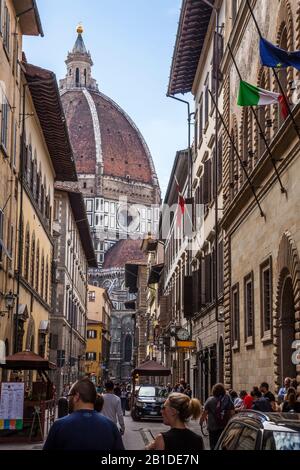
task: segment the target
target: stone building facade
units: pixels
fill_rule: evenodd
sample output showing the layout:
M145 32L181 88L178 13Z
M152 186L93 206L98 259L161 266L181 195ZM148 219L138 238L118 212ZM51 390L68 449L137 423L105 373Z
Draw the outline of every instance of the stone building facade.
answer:
M184 289L185 279L189 274L189 267L191 259L188 248L189 233L185 230L188 228L191 214L189 210L187 202L189 193L189 166L188 161L189 155L187 150L177 152L164 201L160 230L160 240L164 242L164 262L163 295L168 298L167 311L167 323L164 318L161 326L161 336L170 338L169 342L166 343L164 352L165 358L165 366L171 369L171 379L174 384L178 382L183 378L190 384L190 352L177 347L176 336L176 331L181 328L187 329L189 337L191 334L191 325L189 319L192 313L186 311L184 301ZM179 190L186 202L183 215L179 202L179 194Z
M23 79L21 75L21 68L19 63L22 59L22 50L23 36L28 35L37 36L43 33L36 5L31 11L17 19L16 15L23 11L26 1L18 1L7 0L0 2L0 78L1 85L0 90L0 220L0 364L4 361L6 356L14 352L15 341L14 328L14 306L16 306L16 296L17 280L15 274L18 268L18 250L17 237L19 220L16 208L20 201L20 145L22 129L20 116L22 112L21 101ZM2 373L0 369L0 379Z
M105 289L89 285L87 315L87 333L86 356L85 369L86 375L90 377L92 381L96 384L100 382L104 382L108 379L109 367L110 343L110 330L112 303Z
M194 202L203 206L204 214L196 231L202 247L193 260L196 283L201 296L195 295L201 310L194 310L193 325L193 336L197 343L197 356L194 365L194 393L205 399L213 382L223 380L228 388L248 390L265 380L274 392L286 376L296 377L299 383L299 364L295 364L297 344L299 338L299 226L297 222L299 210L299 196L296 181L300 171L297 158L299 150L299 133L290 117L283 119L277 105L255 108L256 118L250 108L243 108L236 105L240 80L228 46L231 50L242 78L249 83L276 92L281 91L273 70L260 66L259 47L259 36L247 2L227 1L214 1L214 11L202 2L185 0L182 8L169 85L169 94L192 92L195 97L195 130L193 172L193 188ZM253 0L250 4L263 36L272 43L289 51L299 50L299 5L297 1L260 2ZM286 95L296 123L298 119L299 105L297 83L300 72L291 68L278 70L280 84ZM218 299L218 317L214 313L215 296L213 278L216 278L214 248L216 224L213 215L216 198L208 197L216 193L216 182L218 186L218 243L222 243L217 265L218 286L223 288ZM218 152L212 151L216 145L214 134L214 104L210 92L216 98L216 79L219 83L218 106L224 120L223 126L219 118L218 141ZM212 50L216 8L219 14L219 22L217 46ZM195 39L193 54L185 62L184 44ZM215 70L216 59L220 66L220 72ZM216 162L221 171L215 172ZM193 28L189 28L189 22L193 22Z
M224 143L224 216L223 225L226 233L225 254L225 291L224 306L226 323L225 372L227 385L238 389L251 387L262 381L270 382L272 392L281 385L285 376L291 376L300 382L300 365L293 364L294 342L300 338L299 273L300 234L299 229L299 186L296 181L300 174L299 155L299 137L290 118L285 119L281 117L278 106L261 107L259 111L259 122L266 136L270 154L261 136L259 126L249 108L241 108L236 105L239 81L231 59L226 51L221 65L224 78L224 118L238 147L244 166L249 174L261 206L260 210L245 180L242 168L227 139ZM242 2L231 30L226 32L226 39L232 45L236 61L243 79L252 84L278 92L278 84L272 69L260 66L259 49L259 37L247 5ZM282 0L278 2L252 2L253 12L264 37L272 43L289 51L299 50L300 13L298 1ZM291 67L278 72L280 83L288 98L295 121L299 120L299 102L294 84L300 73ZM275 164L279 179L274 171Z
M51 315L50 330L51 335L50 346L50 360L57 364L57 370L51 374L59 394L62 392L64 384L75 381L84 375L86 340L88 273L88 268L97 266L96 260L86 214L84 201L81 192L62 183L55 183L55 192L53 220L54 253L52 302L53 310Z

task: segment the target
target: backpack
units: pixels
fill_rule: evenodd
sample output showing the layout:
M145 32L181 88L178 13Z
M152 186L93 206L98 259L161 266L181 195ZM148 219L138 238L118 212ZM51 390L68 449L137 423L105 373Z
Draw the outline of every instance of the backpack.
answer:
M266 412L271 412L273 411L270 400L269 399L265 397L261 397L254 401L253 406L252 404L252 409L259 411Z
M215 417L216 422L219 428L224 429L230 419L231 415L230 411L228 407L230 398L229 399L228 395L223 395L225 396L218 397L216 406Z

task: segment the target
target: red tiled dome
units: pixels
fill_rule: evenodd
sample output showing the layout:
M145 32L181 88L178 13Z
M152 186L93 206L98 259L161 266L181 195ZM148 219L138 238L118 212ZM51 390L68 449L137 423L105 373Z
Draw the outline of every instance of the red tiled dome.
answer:
M111 247L105 255L105 259L103 269L119 268L123 268L126 262L137 261L146 261L145 254L141 250L141 240L135 240L127 239L118 241L113 247Z
M129 175L132 180L153 185L156 176L149 150L141 134L129 116L112 100L100 92L90 90L86 91L70 89L63 93L61 97L69 130L71 143L76 160L76 166L79 174L95 174L97 170L97 144L98 146L98 164L100 157L104 175L125 178ZM100 126L100 138L96 144L95 135L95 120L92 116L93 109L97 111L96 124Z

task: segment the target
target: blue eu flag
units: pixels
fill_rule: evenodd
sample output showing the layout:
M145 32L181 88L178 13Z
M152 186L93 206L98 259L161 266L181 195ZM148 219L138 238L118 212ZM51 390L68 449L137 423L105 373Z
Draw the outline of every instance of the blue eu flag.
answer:
M280 68L285 68L290 66L300 70L300 51L290 52L282 49L274 45L262 37L260 40L260 53L261 61L262 65L269 67Z

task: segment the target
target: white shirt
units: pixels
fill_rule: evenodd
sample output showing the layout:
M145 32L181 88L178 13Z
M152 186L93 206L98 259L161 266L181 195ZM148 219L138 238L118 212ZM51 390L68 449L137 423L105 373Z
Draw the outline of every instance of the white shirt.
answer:
M103 415L112 421L117 425L118 421L122 431L124 431L125 427L122 408L121 405L121 401L119 397L112 393L104 393L103 396L104 402L103 407L101 413Z

